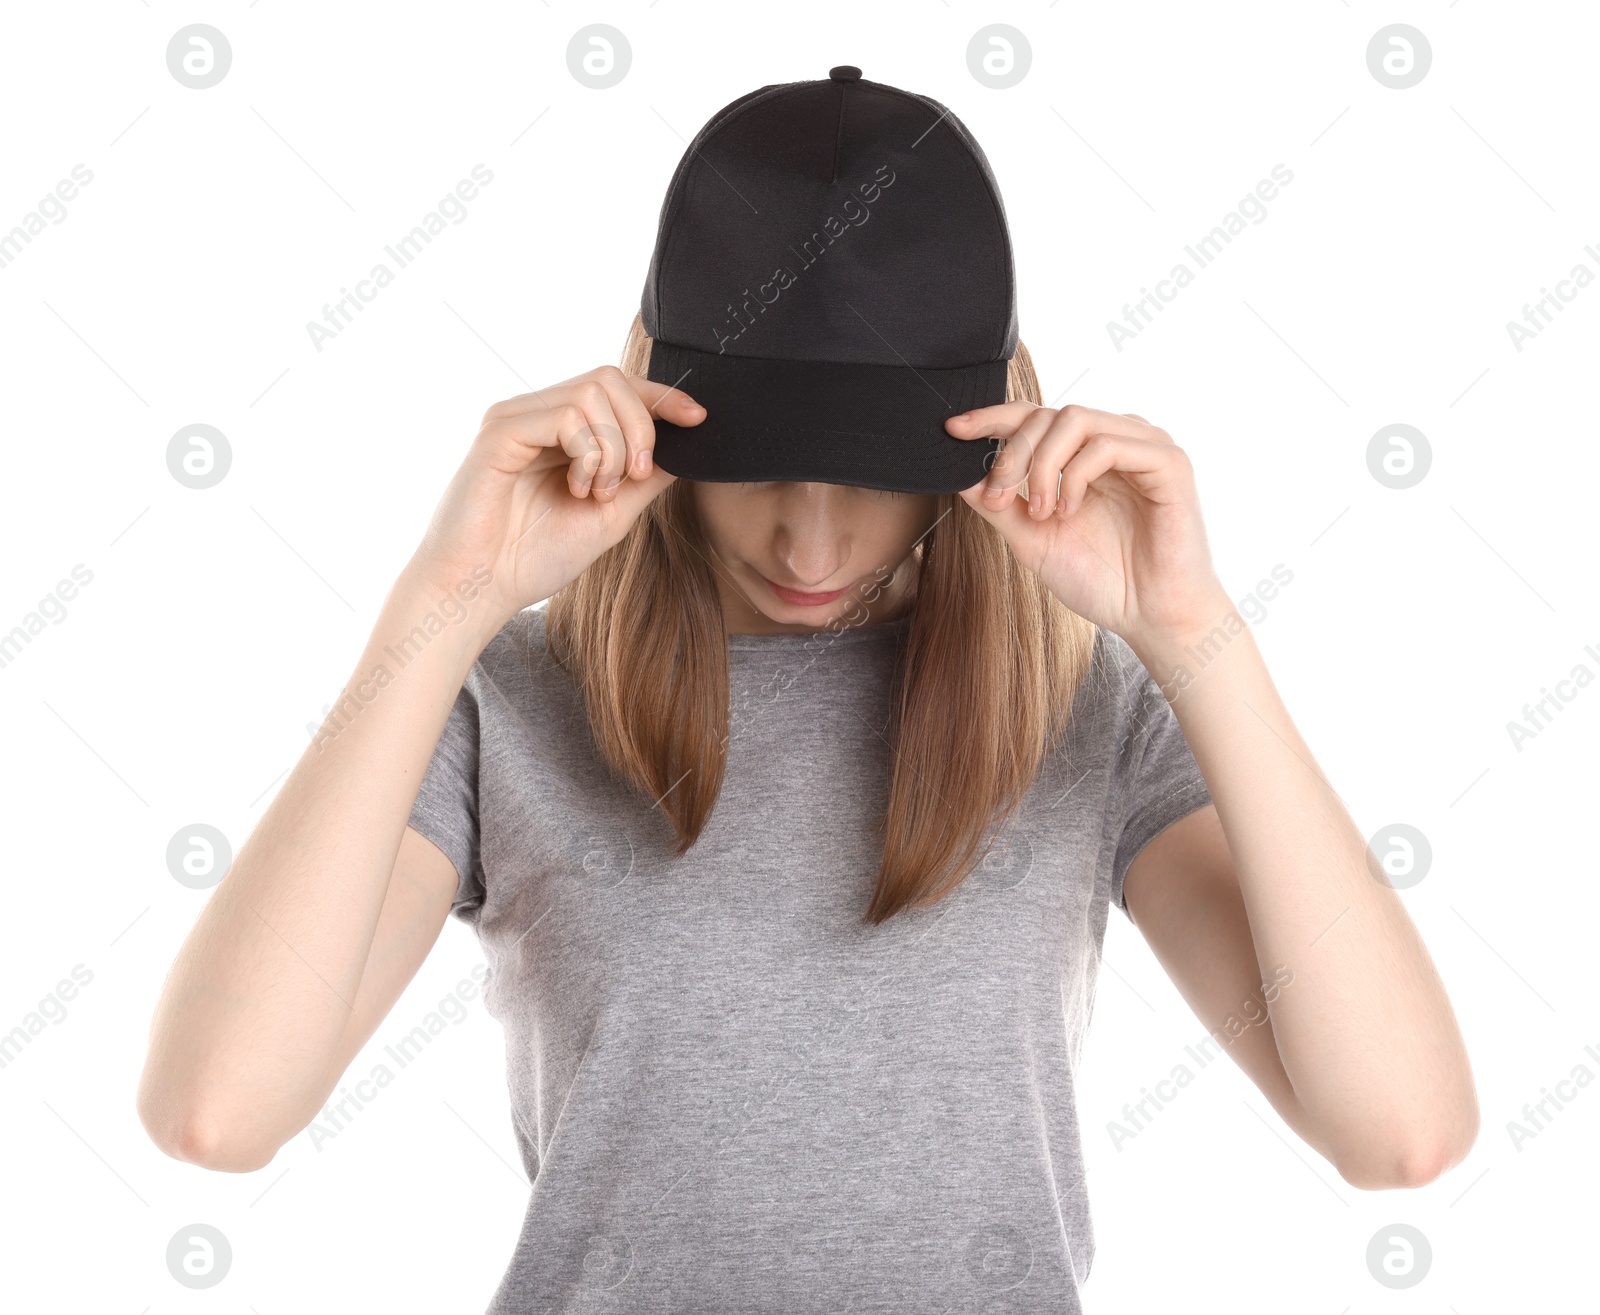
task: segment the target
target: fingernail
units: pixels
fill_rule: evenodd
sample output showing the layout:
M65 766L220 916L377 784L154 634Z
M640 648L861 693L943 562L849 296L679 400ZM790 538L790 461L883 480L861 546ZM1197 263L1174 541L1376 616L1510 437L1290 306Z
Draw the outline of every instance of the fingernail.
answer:
M999 486L991 486L986 489L985 496L988 499L998 499L1003 495L1004 489Z
M635 467L638 473L642 475L648 473L651 462L650 452L647 449L638 453L635 462Z
M1042 509L1042 493L1036 492L1031 496L1030 503L1031 511L1035 516L1039 515Z

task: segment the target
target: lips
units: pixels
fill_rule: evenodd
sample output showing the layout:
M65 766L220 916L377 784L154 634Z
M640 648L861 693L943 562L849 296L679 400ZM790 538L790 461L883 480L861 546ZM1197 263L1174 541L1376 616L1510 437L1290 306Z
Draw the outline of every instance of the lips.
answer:
M787 588L763 577L764 581L775 595L784 601L798 606L809 607L820 606L836 600L848 591L848 586L832 591L821 593L811 593Z

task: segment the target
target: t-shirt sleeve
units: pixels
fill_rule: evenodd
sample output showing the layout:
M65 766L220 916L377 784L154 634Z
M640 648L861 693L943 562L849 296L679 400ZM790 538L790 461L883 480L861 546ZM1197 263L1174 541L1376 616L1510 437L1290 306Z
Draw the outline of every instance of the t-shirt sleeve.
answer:
M1144 665L1124 639L1104 631L1107 662L1115 668L1112 686L1122 700L1115 723L1120 729L1115 772L1117 790L1113 804L1121 819L1113 860L1110 900L1128 916L1123 887L1127 870L1143 847L1167 826L1212 802L1210 792L1170 703Z
M479 845L478 778L480 745L479 704L472 691L470 678L459 692L427 768L407 823L437 846L450 858L458 875L458 889L450 912L470 923L475 923L486 892Z

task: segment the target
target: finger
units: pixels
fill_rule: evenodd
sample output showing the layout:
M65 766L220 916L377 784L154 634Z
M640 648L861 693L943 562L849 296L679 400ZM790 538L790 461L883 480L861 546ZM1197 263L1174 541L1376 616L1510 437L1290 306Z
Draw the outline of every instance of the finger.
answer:
M1028 514L1035 520L1044 520L1051 516L1059 507L1062 473L1067 464L1092 435L1082 422L1082 415L1061 411L1051 413L1051 422L1047 431L1035 446L1029 480Z
M1130 413L1126 413L1127 418L1137 422L1145 427L1144 431L1137 436L1160 442L1172 444L1176 442L1167 431L1149 422L1145 417Z
M1096 434L1106 434L1139 440L1172 443L1170 436L1137 417L1109 413L1073 404L1058 411L1040 410L1052 418L1048 433L1034 444L1029 485L1029 515L1042 520L1061 508L1061 499L1064 495L1063 472L1070 460Z
M681 426L692 426L704 419L706 409L678 386L659 383L640 376L624 376L652 415Z
M599 377L602 371L612 367L602 366L546 387L542 390L535 390L495 403L486 415L484 420L505 418L539 409L551 409L573 400L572 390L578 385Z
M1038 449L1057 414L1047 408L1035 407L1022 421L1013 434L1004 438L986 481L984 492L985 506L992 510L1005 508L1026 478L1031 489L1035 487L1032 473Z
M1060 413L1076 434L1089 435L1102 433L1133 438L1154 438L1159 431L1139 417L1105 411L1076 404L1069 404L1061 409Z
M1095 434L1084 443L1064 468L1061 482L1059 512L1066 519L1077 513L1092 482L1114 471L1122 475L1142 495L1164 501L1158 495L1176 472L1177 462L1182 459L1176 448L1156 440L1108 434Z
M485 464L503 474L514 476L547 460L564 460L568 466L567 483L574 496L583 497L590 480L581 467L598 465L601 455L590 421L583 409L575 404L565 404L507 416L488 422L480 431L477 442Z
M614 492L612 497L601 505L618 518L617 539L647 506L678 478L657 466L652 466L648 474L624 480Z
M1032 555L1028 546L1037 541L1030 536L1036 536L1042 528L1027 514L1027 505L1019 499L1012 497L996 503L984 496L985 484L980 483L959 492L959 496L970 506L999 529L1019 558L1026 560Z
M485 425L493 421L541 409L551 409L567 400L559 393L565 384L557 384L542 391L536 390L494 403L485 413L480 424Z
M591 376L579 379L565 389L568 403L579 407L583 412L599 454L598 463L589 452L580 458L576 494L582 496L593 489L614 484L623 477L627 459L627 449L622 429L613 410L608 392L598 379ZM574 482L569 475L569 487Z
M595 370L540 390L535 390L496 402L484 414L479 426L495 421L540 410L549 410L574 400L571 390L578 384L592 378L607 382L606 372L614 367L600 367ZM692 425L703 419L704 409L680 388L656 383L639 376L628 376L617 370L617 376L631 385L630 391L644 402L651 413L685 426Z
M950 418L945 423L946 431L955 437L966 439L993 437L1007 437L1014 433L1033 411L1040 409L1036 404L1021 400L977 408Z
M627 378L619 368L607 366L594 371L595 377L605 389L614 415L619 419L625 443L625 450L618 482L643 475L648 469L655 436L653 418L635 390L628 386ZM597 483L594 495L606 500L616 495L616 485L607 488Z
M1033 403L1018 401L974 410L947 421L947 430L955 436L965 438L1004 435L1014 431L1034 408ZM1069 403L1058 412L1081 432L1118 434L1136 438L1171 439L1166 433L1138 417L1104 411Z
M558 385L497 403L486 412L483 430L494 430L513 444L528 444L549 451L559 442L576 469L567 478L575 496L584 496L614 450L622 445L622 431L617 423L604 388L593 378L581 377ZM499 455L512 467L520 469L537 459L531 452L515 457L512 448L502 448ZM573 410L579 416L576 426L571 422Z

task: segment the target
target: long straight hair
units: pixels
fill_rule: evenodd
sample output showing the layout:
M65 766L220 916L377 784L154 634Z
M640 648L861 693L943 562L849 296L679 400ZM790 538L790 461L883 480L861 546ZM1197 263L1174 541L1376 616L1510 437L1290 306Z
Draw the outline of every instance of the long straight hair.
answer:
M1014 810L1067 725L1075 692L1091 664L1096 627L1061 604L1013 554L999 531L955 494L938 496L936 525L922 538L903 568L914 572L912 618L895 662L888 737L895 753L887 810L878 822L883 849L876 891L863 917L875 925L906 909L929 907L956 888L986 855L996 829ZM582 693L595 745L611 767L663 810L675 831L680 856L694 844L712 812L723 782L731 714L728 654L720 596L691 481L680 478L653 500L621 540L548 601L547 648ZM1007 400L1042 401L1028 349L1020 342L1008 368ZM645 376L652 342L636 315L619 364L625 374Z

